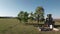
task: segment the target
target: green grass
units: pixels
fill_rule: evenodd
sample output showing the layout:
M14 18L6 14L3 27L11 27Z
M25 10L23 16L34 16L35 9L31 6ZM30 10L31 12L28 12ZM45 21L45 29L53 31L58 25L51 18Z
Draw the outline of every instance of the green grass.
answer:
M46 32L43 32L45 31L39 32L37 28L31 25L26 25L22 23L19 23L21 22L17 19L13 19L11 18L7 19L9 18L4 19L6 18L2 19L4 18L0 18L0 34L60 34L60 30L59 32L50 31ZM60 23L56 22L55 24L60 24Z
M3 18L5 19L0 19L0 34L38 34L39 31L36 29L36 27L29 25L28 26L23 24L18 21L20 20L15 19L10 19L12 18L8 19Z

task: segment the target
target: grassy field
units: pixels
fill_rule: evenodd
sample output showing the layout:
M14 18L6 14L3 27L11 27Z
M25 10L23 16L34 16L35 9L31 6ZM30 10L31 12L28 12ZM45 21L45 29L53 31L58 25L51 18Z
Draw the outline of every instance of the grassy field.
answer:
M28 26L24 24L20 23L18 19L6 18L0 18L0 34L59 34L60 32L60 31L58 32L49 31L47 32L41 31L43 32L39 32L37 28L31 25L28 25ZM54 23L59 25L60 23Z
M20 20L14 19L10 19L12 18L8 19L9 18L6 19L4 18L3 20L1 17L0 22L0 34L40 34L37 32L39 32L36 28L36 27L30 25L28 26L23 24L18 21Z

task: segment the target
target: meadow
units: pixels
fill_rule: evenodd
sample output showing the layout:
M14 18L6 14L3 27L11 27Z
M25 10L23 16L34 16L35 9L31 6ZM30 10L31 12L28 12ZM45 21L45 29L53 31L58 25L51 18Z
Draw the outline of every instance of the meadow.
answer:
M29 25L29 26L23 24L18 21L20 20L13 18L14 19L10 18L0 18L0 34L38 34L39 31L33 26Z
M22 23L20 23L20 21L18 19L14 18L0 18L0 34L59 34L60 32L60 31L58 32L50 31L46 32L46 31L39 32L36 26L35 28L33 25L26 25ZM57 23L54 24L59 25L60 23L55 22Z

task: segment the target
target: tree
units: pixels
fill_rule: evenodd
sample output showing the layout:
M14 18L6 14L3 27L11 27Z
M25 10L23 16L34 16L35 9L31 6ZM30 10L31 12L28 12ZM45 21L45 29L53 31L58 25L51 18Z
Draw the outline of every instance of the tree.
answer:
M28 13L26 11L24 14L24 22L28 22Z
M30 21L32 24L33 20L33 12L29 13L29 17L28 15L29 19L29 23Z
M44 8L40 6L39 5L36 9L35 13L33 13L31 12L30 14L26 12L22 11L20 11L20 13L18 15L18 19L21 21L27 22L28 21L28 17L32 22L35 18L38 22L39 24L39 21L43 21L44 19Z
M35 14L36 12L36 17L39 24L39 19L40 21L44 19L44 11L43 7L38 6L36 9Z
M18 19L23 22L27 22L28 18L28 13L23 11L20 11L19 15L18 13Z
M21 21L19 22L23 21L24 13L24 11L20 11L18 15L18 19Z

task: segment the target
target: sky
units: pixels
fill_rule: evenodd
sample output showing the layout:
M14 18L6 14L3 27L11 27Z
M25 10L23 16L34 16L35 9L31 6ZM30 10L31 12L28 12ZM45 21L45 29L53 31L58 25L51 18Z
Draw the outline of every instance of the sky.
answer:
M16 17L20 11L26 11L30 13L31 12L35 12L36 7L41 6L44 8L45 14L44 14L46 18L47 13L48 14L52 14L53 18L58 18L59 20L60 16L60 0L0 0L0 16L11 16Z

